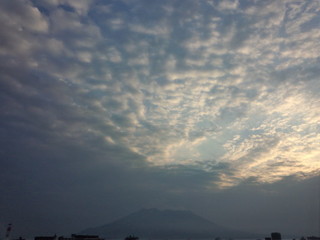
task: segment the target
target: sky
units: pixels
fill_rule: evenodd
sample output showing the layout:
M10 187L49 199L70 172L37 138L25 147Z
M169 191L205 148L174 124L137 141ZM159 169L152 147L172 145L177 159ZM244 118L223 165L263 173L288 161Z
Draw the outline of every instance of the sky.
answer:
M0 238L4 237L7 224L13 223L12 236L32 237L36 235L69 234L110 222L142 208L179 209L190 210L218 224L245 231L268 234L273 231L298 235L320 235L320 160L320 1L284 0L280 1L262 0L160 0L0 0L0 164Z

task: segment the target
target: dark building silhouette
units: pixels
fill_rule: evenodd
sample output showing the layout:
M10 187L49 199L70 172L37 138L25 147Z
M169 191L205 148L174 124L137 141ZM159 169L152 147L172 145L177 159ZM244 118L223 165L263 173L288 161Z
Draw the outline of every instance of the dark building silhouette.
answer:
M53 236L38 236L34 237L34 240L56 240L57 238L57 236L55 235Z
M307 236L307 240L320 240L320 237L313 236L309 236L308 238Z
M139 240L139 238L133 235L129 235L129 236L124 239L126 240Z
M82 235L72 234L71 237L65 237L61 236L57 238L57 236L56 235L52 236L38 236L33 239L36 240L103 240L105 239L101 238L97 235Z
M103 240L101 237L100 239L98 235L82 235L72 234L71 237L73 240Z
M274 240L281 240L281 234L277 232L273 232L272 234L271 232L271 239Z
M103 240L105 239L101 238L97 235L84 235L72 234L71 237L67 238L62 236L57 239L59 240ZM50 240L48 239L38 239L41 240Z

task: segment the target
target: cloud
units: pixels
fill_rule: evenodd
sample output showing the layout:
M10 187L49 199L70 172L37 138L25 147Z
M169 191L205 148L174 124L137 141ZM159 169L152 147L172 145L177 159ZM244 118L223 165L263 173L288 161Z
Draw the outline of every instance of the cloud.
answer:
M134 32L150 35L160 36L163 35L168 35L169 33L169 32L168 28L164 25L162 26L158 24L149 28L145 27L146 26L136 24L132 24L130 27L130 29Z
M239 4L239 2L237 1L221 1L218 5L218 9L223 11L224 10L236 10Z
M158 22L151 22L149 28L139 17L128 25L120 27L123 32L126 28L128 36L137 38L136 33L158 36L171 35L176 31L191 33L183 38L179 52L175 49L165 56L171 48L165 47L166 39L143 39L139 42L134 42L129 38L124 38L117 44L110 45L118 35L113 31L121 31L111 25L109 35L104 36L106 30L88 15L92 2L81 2L74 4L66 1L53 4L42 4L48 11L45 16L31 3L24 6L37 24L25 24L29 37L34 38L32 32L37 31L43 35L41 39L42 47L30 45L27 56L32 59L26 73L37 70L39 78L43 78L42 72L49 75L52 86L60 86L51 101L61 94L61 89L74 89L74 93L69 96L62 96L61 105L73 111L78 122L68 127L58 113L60 109L52 109L55 113L57 123L66 127L65 135L79 137L87 134L106 139L106 144L111 142L120 144L144 156L151 163L156 165L179 164L211 161L203 158L203 146L217 138L221 138L220 152L229 151L223 147L236 135L241 135L242 142L235 142L233 148L239 148L242 154L233 156L220 154L215 156L216 161L231 161L235 159L240 162L270 161L253 157L259 147L254 147L260 136L262 146L271 134L282 145L293 133L284 125L289 124L292 129L305 128L306 124L316 127L317 97L310 98L303 74L297 74L293 67L304 59L311 62L304 62L303 66L308 67L317 56L315 51L308 52L308 47L317 49L316 32L311 29L307 33L294 31L291 38L284 38L274 33L281 31L276 24L268 21L287 14L286 24L297 20L290 5L285 13L286 6L279 3L260 3L247 6L239 6L239 1L221 2L217 5L217 18L203 18L197 7L192 18L180 13L165 19L160 15L156 15ZM28 86L33 95L40 97L41 87L29 85L26 81L18 80L14 77L17 85ZM224 18L225 10L239 11L238 21L228 21ZM169 23L178 19L193 26L192 32ZM122 16L121 19L130 18L129 12L123 12L113 4L114 16ZM32 114L47 116L47 112L40 108L31 107ZM300 41L308 43L306 47L292 48ZM104 125L109 129L114 127L114 133L99 130ZM200 34L204 29L211 30L205 37ZM313 4L306 4L306 11L314 9ZM274 159L280 158L281 146L278 153L274 153ZM301 11L298 16L308 16L309 12ZM263 17L256 14L263 6ZM289 83L298 81L302 82L294 87ZM252 147L242 149L241 144L248 144ZM137 7L136 11L146 12L144 8ZM90 121L102 122L98 127ZM308 113L301 110L310 105ZM300 111L294 108L297 104L301 106ZM311 149L311 156L318 156ZM104 12L96 12L98 18ZM85 17L88 21L82 21L80 17ZM251 134L258 130L260 135ZM40 61L39 55L46 56ZM296 140L304 137L301 133ZM242 178L250 177L243 173ZM206 129L205 124L213 126ZM256 121L257 117L264 120ZM298 118L299 122L292 123ZM72 10L62 6L69 6Z

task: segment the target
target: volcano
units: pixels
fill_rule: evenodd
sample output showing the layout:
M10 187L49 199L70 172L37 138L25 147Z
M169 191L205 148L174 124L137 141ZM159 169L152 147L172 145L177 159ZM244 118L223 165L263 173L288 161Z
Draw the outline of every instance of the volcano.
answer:
M160 210L152 208L154 209L143 209L108 224L97 227L89 228L81 232L81 234L90 234L99 235L106 238L123 238L129 235L139 236L140 238L167 239L178 239L189 238L198 239L222 237L225 238L249 238L256 237L256 235L235 230L220 226L212 222L189 211L173 210Z

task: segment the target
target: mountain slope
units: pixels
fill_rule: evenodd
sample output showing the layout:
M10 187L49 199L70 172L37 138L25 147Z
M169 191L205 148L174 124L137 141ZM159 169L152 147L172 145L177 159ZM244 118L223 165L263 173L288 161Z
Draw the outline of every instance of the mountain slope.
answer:
M96 234L108 238L123 238L128 235L133 234L142 238L211 238L220 236L221 237L235 237L239 238L244 237L252 237L254 235L238 231L232 230L219 226L201 217L196 215L189 211L164 210L150 209L144 209L131 214L114 222L98 227L87 229L81 232L81 234Z

